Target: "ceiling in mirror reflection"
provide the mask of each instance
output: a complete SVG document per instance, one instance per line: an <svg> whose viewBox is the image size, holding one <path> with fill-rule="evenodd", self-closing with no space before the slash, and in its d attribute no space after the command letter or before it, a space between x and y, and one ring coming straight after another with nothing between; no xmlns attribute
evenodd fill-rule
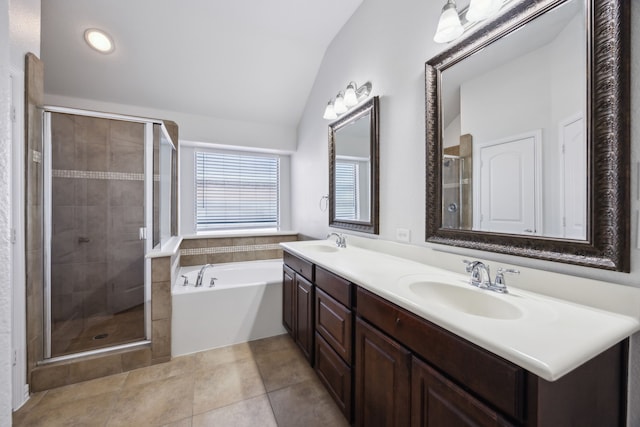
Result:
<svg viewBox="0 0 640 427"><path fill-rule="evenodd" d="M442 71L442 133L445 161L456 165L456 172L443 166L442 227L581 240L586 240L587 220L586 108L587 92L587 50L584 3L574 0L561 5L472 55L467 57Z"/></svg>

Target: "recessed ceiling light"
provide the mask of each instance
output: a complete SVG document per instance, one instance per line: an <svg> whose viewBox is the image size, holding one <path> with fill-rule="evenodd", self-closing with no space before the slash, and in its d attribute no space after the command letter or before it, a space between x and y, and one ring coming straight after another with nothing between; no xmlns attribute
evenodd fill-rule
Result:
<svg viewBox="0 0 640 427"><path fill-rule="evenodd" d="M87 29L84 33L84 38L88 45L92 48L101 53L107 54L113 52L115 48L112 38L108 34L101 30L92 28L93 29Z"/></svg>

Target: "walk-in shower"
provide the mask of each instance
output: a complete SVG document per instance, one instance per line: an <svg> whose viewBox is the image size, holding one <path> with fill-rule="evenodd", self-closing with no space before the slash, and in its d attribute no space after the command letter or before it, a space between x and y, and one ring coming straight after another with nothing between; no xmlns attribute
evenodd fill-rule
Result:
<svg viewBox="0 0 640 427"><path fill-rule="evenodd" d="M157 223L162 215L160 183L166 182L159 169L161 157L159 150L161 146L173 147L161 122L123 116L65 109L51 108L45 112L44 179L44 229L45 269L44 310L44 358L52 359L150 340L150 268L144 254L157 243L160 228Z"/></svg>

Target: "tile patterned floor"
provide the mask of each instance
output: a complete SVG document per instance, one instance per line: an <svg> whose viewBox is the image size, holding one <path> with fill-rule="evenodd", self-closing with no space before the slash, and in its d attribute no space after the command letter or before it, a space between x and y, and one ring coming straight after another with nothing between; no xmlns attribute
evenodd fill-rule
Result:
<svg viewBox="0 0 640 427"><path fill-rule="evenodd" d="M26 404L13 415L14 426L168 426L177 427L244 426L317 427L349 425L294 343L287 334L270 338L175 358L170 362L34 394Z"/></svg>

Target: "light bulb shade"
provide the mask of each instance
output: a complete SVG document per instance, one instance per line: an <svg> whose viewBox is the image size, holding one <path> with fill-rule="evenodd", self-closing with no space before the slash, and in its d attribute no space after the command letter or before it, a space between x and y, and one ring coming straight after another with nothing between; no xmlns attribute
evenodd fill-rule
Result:
<svg viewBox="0 0 640 427"><path fill-rule="evenodd" d="M329 101L325 109L323 117L324 119L331 120L335 119L338 117L334 109L333 105L331 101Z"/></svg>
<svg viewBox="0 0 640 427"><path fill-rule="evenodd" d="M344 103L347 107L351 107L357 105L358 101L358 97L356 93L356 85L354 82L350 82L345 92L344 97Z"/></svg>
<svg viewBox="0 0 640 427"><path fill-rule="evenodd" d="M483 20L488 18L496 14L500 9L503 3L503 0L471 0L468 10L466 14L466 19L471 22L475 22Z"/></svg>
<svg viewBox="0 0 640 427"><path fill-rule="evenodd" d="M434 41L438 43L446 43L454 40L463 34L464 30L461 24L455 4L452 0L448 0L447 4L443 8L434 38Z"/></svg>
<svg viewBox="0 0 640 427"><path fill-rule="evenodd" d="M345 104L344 100L344 96L342 92L340 92L336 98L333 105L335 113L337 114L341 114L345 113L348 109L348 108Z"/></svg>

